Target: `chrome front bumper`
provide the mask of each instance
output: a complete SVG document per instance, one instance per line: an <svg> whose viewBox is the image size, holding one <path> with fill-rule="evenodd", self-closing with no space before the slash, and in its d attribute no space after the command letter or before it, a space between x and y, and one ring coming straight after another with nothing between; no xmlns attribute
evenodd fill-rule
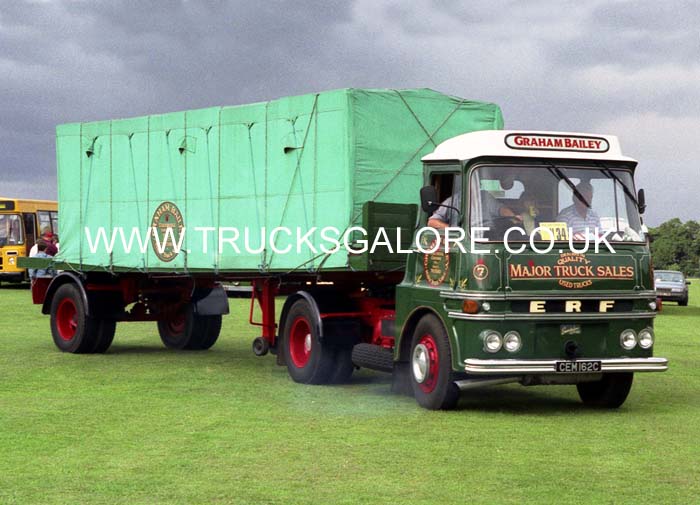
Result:
<svg viewBox="0 0 700 505"><path fill-rule="evenodd" d="M506 359L465 359L465 372L472 374L487 374L492 375L515 374L521 375L526 374L542 374L575 375L575 373L558 373L555 368L557 362L562 362L568 360L528 360ZM594 358L582 359L577 361L601 361L601 373L610 372L660 372L668 370L668 360L664 358L650 357L652 358L628 358L598 359Z"/></svg>

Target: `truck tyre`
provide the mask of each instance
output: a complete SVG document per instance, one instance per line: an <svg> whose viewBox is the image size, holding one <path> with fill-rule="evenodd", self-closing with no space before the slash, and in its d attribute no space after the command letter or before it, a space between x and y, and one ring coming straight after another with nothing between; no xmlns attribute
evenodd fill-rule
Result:
<svg viewBox="0 0 700 505"><path fill-rule="evenodd" d="M214 315L210 316L198 316L207 320L207 324L208 326L205 333L201 335L196 349L201 350L207 350L215 344L219 337L222 325L222 315Z"/></svg>
<svg viewBox="0 0 700 505"><path fill-rule="evenodd" d="M433 410L448 410L455 407L459 398L459 389L454 383L453 375L451 367L451 350L447 334L440 320L434 315L428 314L419 321L415 329L412 340L410 359L410 378L415 398L422 407Z"/></svg>
<svg viewBox="0 0 700 505"><path fill-rule="evenodd" d="M314 319L314 314L306 299L299 299L291 305L285 321L283 332L283 351L289 375L296 382L306 384L326 384L331 380L336 362L336 350L326 343L320 342Z"/></svg>
<svg viewBox="0 0 700 505"><path fill-rule="evenodd" d="M161 339L166 347L179 350L205 350L214 345L219 335L222 323L222 315L204 316L195 314L193 304L188 304L184 310L170 319L158 321L158 328Z"/></svg>
<svg viewBox="0 0 700 505"><path fill-rule="evenodd" d="M347 347L336 347L334 368L328 381L333 384L340 384L347 383L350 379L354 371L355 367L352 361L352 349Z"/></svg>
<svg viewBox="0 0 700 505"><path fill-rule="evenodd" d="M678 305L681 306L687 306L688 304L689 299L686 297L685 299L679 300Z"/></svg>
<svg viewBox="0 0 700 505"><path fill-rule="evenodd" d="M116 330L116 320L111 320L103 319L99 321L99 325L95 340L95 345L90 352L93 353L103 353L107 351L113 342Z"/></svg>
<svg viewBox="0 0 700 505"><path fill-rule="evenodd" d="M72 353L90 353L95 351L99 344L100 350L108 339L111 344L109 336L109 325L103 326L100 320L86 316L85 304L80 291L76 285L68 283L58 287L51 301L50 316L51 331L54 343L62 351ZM111 335L113 339L113 330Z"/></svg>
<svg viewBox="0 0 700 505"><path fill-rule="evenodd" d="M633 381L633 373L612 373L604 374L601 380L593 382L586 382L577 384L577 389L580 397L584 404L592 407L609 408L619 408L625 401L630 391Z"/></svg>

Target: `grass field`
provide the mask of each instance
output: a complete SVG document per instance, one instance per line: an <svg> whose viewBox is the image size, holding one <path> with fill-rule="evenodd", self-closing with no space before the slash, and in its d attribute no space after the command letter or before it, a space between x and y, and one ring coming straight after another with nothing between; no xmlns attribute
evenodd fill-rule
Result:
<svg viewBox="0 0 700 505"><path fill-rule="evenodd" d="M670 370L662 374L637 374L631 395L619 411L600 411L583 408L573 386L541 387L502 386L470 393L455 412L432 412L421 409L412 398L389 394L389 376L359 371L350 385L327 387L295 385L271 356L256 359L249 348L256 331L247 325L246 301L232 301L232 315L225 317L221 340L209 352L181 353L166 350L160 343L154 323L119 324L114 345L106 355L71 355L58 352L51 341L48 320L30 301L29 291L3 287L0 294L0 504L181 503L264 503L287 504L385 503L389 504L476 503L700 503L700 282L693 283L689 308L667 303L657 322L656 354L670 358Z"/></svg>

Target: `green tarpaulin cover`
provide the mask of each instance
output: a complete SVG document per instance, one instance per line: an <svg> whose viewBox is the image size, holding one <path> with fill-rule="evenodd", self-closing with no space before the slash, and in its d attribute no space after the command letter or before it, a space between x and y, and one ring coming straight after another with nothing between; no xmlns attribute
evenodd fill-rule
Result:
<svg viewBox="0 0 700 505"><path fill-rule="evenodd" d="M77 266L152 271L285 271L298 267L346 268L349 256L343 250L326 258L305 249L282 254L266 249L260 252L245 252L244 229L249 227L249 249L259 249L263 226L268 234L276 227L311 229L332 226L342 231L353 225L361 225L362 205L368 201L418 204L418 191L423 182L420 158L446 139L470 131L503 128L503 119L498 105L465 100L426 89L396 90L344 89L247 105L211 108L128 119L60 125L57 130L60 250L58 259ZM135 240L128 254L119 235L111 253L102 243L93 253L85 229L94 240L102 226L111 241L113 229L122 228L127 242L136 227L144 238L152 224L162 230L169 226L186 227L181 251L178 255L157 254L150 240L143 254ZM219 236L234 238L235 232L223 228L237 228L239 253L227 242L219 254ZM277 234L278 248L297 242L282 234ZM318 246L322 241L319 230L309 240ZM195 231L195 227L215 227L219 232ZM179 212L173 213L163 202L172 202Z"/></svg>

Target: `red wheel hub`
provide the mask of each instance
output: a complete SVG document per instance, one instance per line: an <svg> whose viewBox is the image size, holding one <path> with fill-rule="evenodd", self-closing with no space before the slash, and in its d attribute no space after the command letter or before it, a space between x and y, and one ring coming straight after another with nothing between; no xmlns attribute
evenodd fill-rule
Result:
<svg viewBox="0 0 700 505"><path fill-rule="evenodd" d="M439 356L436 343L434 337L430 334L424 334L414 348L412 358L412 370L414 378L423 392L430 393L435 389L437 382L439 370Z"/></svg>
<svg viewBox="0 0 700 505"><path fill-rule="evenodd" d="M56 314L56 323L59 335L63 340L70 341L76 334L78 324L77 309L74 301L70 298L64 298L59 303Z"/></svg>
<svg viewBox="0 0 700 505"><path fill-rule="evenodd" d="M292 323L291 330L289 336L289 347L291 360L297 368L302 368L307 365L311 355L312 347L312 339L311 328L306 318L302 316L298 316Z"/></svg>
<svg viewBox="0 0 700 505"><path fill-rule="evenodd" d="M180 312L173 316L173 318L167 321L168 328L173 335L177 335L182 334L185 330L186 322L186 318L184 313Z"/></svg>

